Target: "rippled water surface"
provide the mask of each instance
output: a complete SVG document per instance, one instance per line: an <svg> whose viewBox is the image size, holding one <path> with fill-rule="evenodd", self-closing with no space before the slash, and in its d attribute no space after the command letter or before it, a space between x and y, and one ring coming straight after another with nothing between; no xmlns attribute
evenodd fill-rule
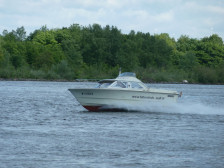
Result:
<svg viewBox="0 0 224 168"><path fill-rule="evenodd" d="M16 167L45 168L70 167L93 168L116 167L150 167L154 168L159 167L175 167L222 168L224 164L224 86L218 85L203 85L153 84L149 86L174 90L183 91L183 96L179 100L178 104L169 108L160 109L152 108L146 105L133 112L88 112L80 106L76 100L67 89L81 87L91 87L95 85L94 83L52 82L42 82L0 81L0 168Z"/></svg>

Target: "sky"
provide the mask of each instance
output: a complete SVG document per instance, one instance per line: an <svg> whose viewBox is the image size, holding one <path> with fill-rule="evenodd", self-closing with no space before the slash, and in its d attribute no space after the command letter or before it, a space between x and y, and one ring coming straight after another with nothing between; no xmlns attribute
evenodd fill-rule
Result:
<svg viewBox="0 0 224 168"><path fill-rule="evenodd" d="M224 0L0 0L0 34L5 30L12 31L24 25L27 35L35 30L40 28L45 25L50 29L57 28L68 27L73 24L78 24L81 26L87 26L95 23L99 24L103 27L107 25L116 26L123 33L128 33L132 30L139 32L154 34L167 33L172 37L178 39L181 35L185 35L191 38L196 38L200 39L204 37L208 37L213 34L218 34L224 41Z"/></svg>

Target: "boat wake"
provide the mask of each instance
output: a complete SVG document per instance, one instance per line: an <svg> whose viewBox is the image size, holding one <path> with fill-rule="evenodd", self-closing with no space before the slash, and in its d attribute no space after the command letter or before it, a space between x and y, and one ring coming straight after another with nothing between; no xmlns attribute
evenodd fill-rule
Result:
<svg viewBox="0 0 224 168"><path fill-rule="evenodd" d="M159 113L163 113L182 114L192 114L209 115L224 115L224 105L223 107L219 106L220 107L215 106L211 106L200 103L188 103L184 104L182 103L178 103L161 106L161 104L152 104L146 103L148 104L142 104L137 106L133 106L129 105L130 106L119 105L119 108L124 109L125 109L128 111L137 111L144 112Z"/></svg>
<svg viewBox="0 0 224 168"><path fill-rule="evenodd" d="M216 106L211 106L200 103L192 103L190 104L177 104L172 108L174 108L173 110L179 113L188 114L193 114L210 115L224 115L224 105L223 107L219 106L220 107Z"/></svg>

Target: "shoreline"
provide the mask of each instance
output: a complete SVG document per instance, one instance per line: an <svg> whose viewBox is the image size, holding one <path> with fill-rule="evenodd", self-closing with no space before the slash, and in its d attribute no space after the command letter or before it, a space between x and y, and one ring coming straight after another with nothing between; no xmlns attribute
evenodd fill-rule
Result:
<svg viewBox="0 0 224 168"><path fill-rule="evenodd" d="M3 81L35 81L39 82L37 81L44 82L97 82L101 80L103 79L76 79L72 80L62 79L31 79L15 78L14 79L10 78L11 79L0 78L0 82ZM213 84L205 83L192 83L186 82L188 83L184 82L151 82L143 81L143 83L160 84L186 84L193 85L191 84L198 85L224 85L224 84L217 83Z"/></svg>

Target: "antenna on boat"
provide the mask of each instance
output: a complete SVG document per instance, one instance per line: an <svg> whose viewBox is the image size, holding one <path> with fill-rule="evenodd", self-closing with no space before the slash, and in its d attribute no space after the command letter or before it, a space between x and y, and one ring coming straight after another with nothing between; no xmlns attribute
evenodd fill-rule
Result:
<svg viewBox="0 0 224 168"><path fill-rule="evenodd" d="M121 66L119 69L119 76L121 73Z"/></svg>

